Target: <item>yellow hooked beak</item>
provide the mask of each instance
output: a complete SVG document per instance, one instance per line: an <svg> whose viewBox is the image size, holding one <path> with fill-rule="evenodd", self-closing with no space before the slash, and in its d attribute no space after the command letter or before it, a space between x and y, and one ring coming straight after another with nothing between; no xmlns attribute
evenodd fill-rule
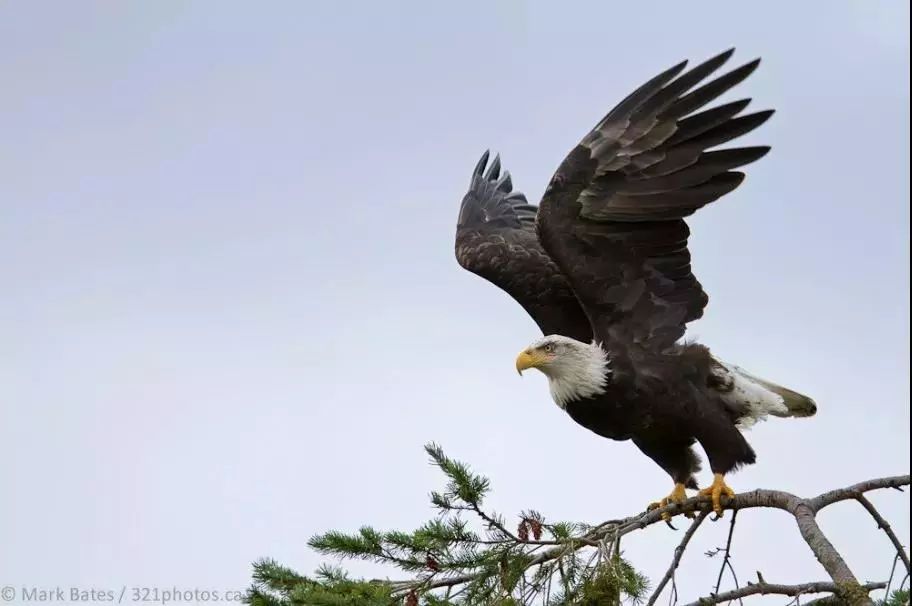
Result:
<svg viewBox="0 0 912 606"><path fill-rule="evenodd" d="M523 371L532 368L536 368L547 360L547 356L536 350L531 350L527 349L519 354L516 359L516 368L519 374L521 375Z"/></svg>

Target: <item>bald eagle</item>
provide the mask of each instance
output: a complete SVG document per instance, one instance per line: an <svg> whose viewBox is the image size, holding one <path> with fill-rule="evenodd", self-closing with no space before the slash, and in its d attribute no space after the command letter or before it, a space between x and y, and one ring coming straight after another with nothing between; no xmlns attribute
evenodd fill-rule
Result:
<svg viewBox="0 0 912 606"><path fill-rule="evenodd" d="M758 59L706 82L733 54L733 48L685 72L686 60L657 75L619 102L570 152L556 170L537 208L512 187L510 175L486 152L475 167L458 215L455 249L458 264L504 290L527 311L545 335L518 354L516 370L537 369L547 376L553 401L580 425L605 438L631 441L673 478L674 490L650 508L685 501L687 488L698 489L695 476L701 463L692 446L700 442L714 475L712 484L697 494L710 498L716 514L722 516L722 498L734 495L724 475L755 461L755 453L740 431L767 417L808 417L816 413L814 400L715 358L704 345L682 341L687 323L700 318L709 299L691 270L686 217L737 188L745 175L735 170L766 155L770 147L755 146L711 150L759 127L774 113L770 111L742 114L750 98L703 109L752 73L760 63Z"/></svg>

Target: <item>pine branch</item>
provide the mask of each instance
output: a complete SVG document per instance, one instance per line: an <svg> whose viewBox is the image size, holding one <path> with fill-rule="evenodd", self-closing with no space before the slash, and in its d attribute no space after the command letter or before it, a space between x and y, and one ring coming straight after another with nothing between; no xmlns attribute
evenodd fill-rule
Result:
<svg viewBox="0 0 912 606"><path fill-rule="evenodd" d="M774 508L789 512L795 517L803 536L814 554L828 572L835 583L860 586L839 553L822 532L814 519L814 515L823 508L841 501L856 499L858 494L880 489L901 487L910 485L910 475L874 479L845 488L824 493L812 499L803 499L785 491L759 489L737 495L722 507L734 511L755 508ZM598 527L598 530L579 537L590 544L612 535L619 538L637 530L641 530L662 521L661 514L666 511L678 513L692 512L708 505L705 498L694 497L681 504L674 504ZM469 574L456 576L446 579L438 579L428 584L427 588L437 588L461 584L472 580L474 576ZM566 547L556 547L542 553L532 561L531 566L537 566L564 556Z"/></svg>
<svg viewBox="0 0 912 606"><path fill-rule="evenodd" d="M409 580L350 580L341 569L322 568L314 578L303 577L268 560L257 562L248 602L260 606L326 605L424 606L548 604L619 604L622 595L637 601L646 599L647 580L621 557L620 538L662 521L662 514L700 512L674 552L670 566L649 599L647 606L653 606L670 582L676 603L675 575L688 544L710 512L709 500L698 497L621 519L608 520L594 527L571 523L546 523L542 515L533 511L521 513L517 532L510 531L502 517L483 508L483 500L490 490L489 479L473 473L467 465L447 457L439 446L429 443L425 451L448 479L445 492L431 492L431 501L441 515L411 532L390 531L382 532L366 526L353 534L332 531L312 538L309 546L329 555L388 563L416 575ZM873 490L909 486L909 475L874 479L807 498L776 490L756 490L740 494L724 502L724 508L734 512L725 549L726 554L713 594L700 603L713 604L760 593L777 593L790 596L827 592L846 603L872 604L867 592L888 584L861 585L817 524L816 515L822 508L848 499L860 502L897 549L897 557L908 566L908 559L891 527L863 494ZM730 556L737 512L754 508L775 508L792 514L806 543L832 581L787 586L760 582L719 594L721 578L727 568L735 575ZM483 527L483 532L474 532L462 516L468 515Z"/></svg>
<svg viewBox="0 0 912 606"><path fill-rule="evenodd" d="M524 542L528 542L528 539L520 539L506 528L503 525L499 520L492 516L490 516L480 509L477 503L471 503L471 510L485 522L489 529L493 529L497 531L507 539L517 543Z"/></svg>

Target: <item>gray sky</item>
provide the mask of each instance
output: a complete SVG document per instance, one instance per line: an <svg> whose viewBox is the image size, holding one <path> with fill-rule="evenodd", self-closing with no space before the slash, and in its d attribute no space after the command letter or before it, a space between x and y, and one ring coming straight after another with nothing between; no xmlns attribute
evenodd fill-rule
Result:
<svg viewBox="0 0 912 606"><path fill-rule="evenodd" d="M273 2L256 8L241 2L64 3L13 1L0 4L0 177L2 284L0 315L0 584L245 588L253 559L268 555L308 573L323 560L304 545L310 535L330 529L413 527L432 514L425 494L443 484L420 447L432 439L494 480L492 506L507 514L534 507L554 519L597 521L635 512L671 488L664 473L629 443L608 442L577 426L551 403L543 376L515 377L514 354L538 336L534 323L504 293L457 267L452 250L457 209L477 157L488 147L500 152L518 187L536 201L562 157L608 109L647 78L685 57L698 62L734 44L733 66L762 55L761 69L735 91L779 112L748 141L774 146L738 191L691 220L694 268L712 298L704 318L689 331L725 359L816 397L821 412L814 420L770 421L749 432L759 463L729 478L735 489L779 488L805 494L909 470L909 4L888 1L830 3L764 2L736 9L729 3L453 3L447 8L426 3ZM769 581L794 582L826 577L782 512L754 511L740 519L734 560L744 578L759 569ZM874 580L887 574L892 554L885 538L853 503L826 510L820 521L861 577ZM694 597L711 588L717 563L701 553L723 541L727 523L704 526L682 566L681 594ZM626 541L627 556L657 580L681 535L657 526ZM908 495L874 495L905 541L909 538Z"/></svg>

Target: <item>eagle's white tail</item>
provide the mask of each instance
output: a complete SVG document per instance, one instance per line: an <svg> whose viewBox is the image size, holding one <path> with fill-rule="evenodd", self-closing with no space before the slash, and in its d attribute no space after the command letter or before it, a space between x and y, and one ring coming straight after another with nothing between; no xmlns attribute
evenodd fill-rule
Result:
<svg viewBox="0 0 912 606"><path fill-rule="evenodd" d="M714 386L722 395L722 399L741 415L737 424L743 428L747 428L770 415L780 417L811 417L817 412L816 403L811 398L756 376L735 365L720 362L713 370L713 379L719 381Z"/></svg>

